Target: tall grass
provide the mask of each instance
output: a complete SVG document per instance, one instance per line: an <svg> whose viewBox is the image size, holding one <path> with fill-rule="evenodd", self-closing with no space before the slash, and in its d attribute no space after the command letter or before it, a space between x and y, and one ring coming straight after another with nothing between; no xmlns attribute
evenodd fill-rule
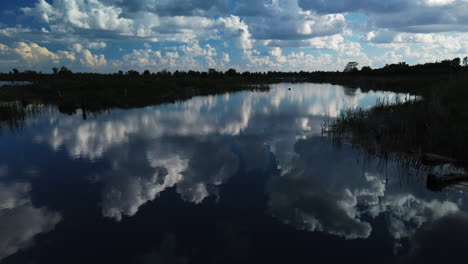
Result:
<svg viewBox="0 0 468 264"><path fill-rule="evenodd" d="M348 140L354 145L362 148L372 154L383 156L402 157L412 157L417 166L418 158L425 153L434 153L455 159L460 166L468 167L468 156L467 152L468 146L468 105L466 101L468 97L468 78L465 77L451 81L443 86L429 87L429 91L424 98L415 100L404 99L391 102L387 99L380 99L375 106L369 110L357 109L344 111L337 119L326 127L327 134L332 137L335 143L339 145L342 140Z"/></svg>

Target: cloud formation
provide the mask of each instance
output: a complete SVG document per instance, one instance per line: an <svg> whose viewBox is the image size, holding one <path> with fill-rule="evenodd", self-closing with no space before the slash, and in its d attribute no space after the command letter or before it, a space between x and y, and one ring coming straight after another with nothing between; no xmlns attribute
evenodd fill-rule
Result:
<svg viewBox="0 0 468 264"><path fill-rule="evenodd" d="M293 0L233 0L177 0L173 1L139 0L132 1L112 0L35 0L31 6L18 6L17 12L34 22L22 23L0 20L0 42L9 47L14 43L33 43L48 50L47 59L36 60L32 57L20 60L7 57L0 59L0 70L9 70L8 67L25 68L49 68L51 63L66 64L60 59L67 55L52 55L61 52L73 52L72 45L80 44L87 50L73 63L67 64L73 70L106 72L133 68L155 70L204 70L215 67L225 70L233 68L240 70L282 70L287 71L310 70L342 70L348 61L357 61L363 66L368 65L374 67L404 60L411 64L443 59L466 56L465 33L468 29L468 20L465 16L468 4L465 0L422 0L414 1L390 0L385 2L374 0L347 1L343 0L319 1ZM203 48L208 46L217 51L214 55L197 56L183 53L183 47L197 45ZM281 56L275 56L268 52L268 48L282 48ZM163 56L175 51L179 54L178 58ZM150 53L147 60L141 59L144 52ZM430 42L430 38L437 40L440 45Z"/></svg>

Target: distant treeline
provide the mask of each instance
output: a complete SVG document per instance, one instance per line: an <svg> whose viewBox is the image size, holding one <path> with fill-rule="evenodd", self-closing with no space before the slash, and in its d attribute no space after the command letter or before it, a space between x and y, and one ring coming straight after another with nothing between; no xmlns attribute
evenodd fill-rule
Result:
<svg viewBox="0 0 468 264"><path fill-rule="evenodd" d="M349 62L345 67L343 71L319 71L309 72L305 71L291 72L276 71L254 72L239 72L235 69L230 69L224 72L213 69L206 71L175 71L173 72L165 70L154 72L147 70L140 72L132 70L106 74L92 73L74 73L69 69L65 67L58 68L54 67L51 73L45 73L29 70L22 72L16 69L12 69L9 73L0 73L0 80L14 80L35 81L48 78L58 78L73 79L106 77L119 78L163 79L183 78L188 79L212 79L241 78L247 81L258 82L275 82L284 80L295 81L312 81L337 77L376 76L392 76L396 74L403 76L412 75L448 74L452 73L468 71L468 56L462 59L458 58L409 66L406 62L401 62L393 64L388 64L381 68L373 69L368 66L364 66L359 71L357 62Z"/></svg>

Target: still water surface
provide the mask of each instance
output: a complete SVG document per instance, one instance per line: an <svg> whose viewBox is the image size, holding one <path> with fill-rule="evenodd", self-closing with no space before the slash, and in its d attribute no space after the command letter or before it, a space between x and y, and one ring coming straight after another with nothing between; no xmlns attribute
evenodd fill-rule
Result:
<svg viewBox="0 0 468 264"><path fill-rule="evenodd" d="M333 263L358 259L362 262L398 262L429 253L450 256L461 254L468 235L467 198L462 188L447 188L440 192L426 190L426 175L403 168L394 162L379 160L345 144L337 149L321 133L322 124L346 109L358 107L369 108L380 98L393 98L405 96L386 92L363 92L330 85L306 84L278 84L269 92L245 92L194 98L185 102L128 110L116 110L90 115L65 115L52 108L46 108L25 120L22 128L14 131L4 129L0 139L0 263Z"/></svg>
<svg viewBox="0 0 468 264"><path fill-rule="evenodd" d="M25 85L32 84L31 82L23 81L0 81L0 88L6 85L20 86Z"/></svg>

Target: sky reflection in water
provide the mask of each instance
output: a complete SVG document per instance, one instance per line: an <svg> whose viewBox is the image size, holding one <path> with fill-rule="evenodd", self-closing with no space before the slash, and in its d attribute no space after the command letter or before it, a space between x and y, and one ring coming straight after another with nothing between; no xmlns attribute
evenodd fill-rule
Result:
<svg viewBox="0 0 468 264"><path fill-rule="evenodd" d="M0 138L0 259L7 263L65 263L101 262L128 263L201 263L278 262L282 259L302 263L346 256L410 256L426 254L436 243L443 253L460 254L461 245L446 239L447 233L461 240L467 233L466 199L464 193L448 189L438 193L426 191L424 175L410 176L394 163L381 161L347 145L337 150L321 134L321 126L326 119L336 117L343 110L356 107L369 108L380 98L395 98L396 94L345 89L339 86L310 84L278 84L268 93L248 92L196 98L182 103L127 110L115 110L83 119L80 113L69 117L51 109L27 120L23 129L15 134L5 132Z"/></svg>

